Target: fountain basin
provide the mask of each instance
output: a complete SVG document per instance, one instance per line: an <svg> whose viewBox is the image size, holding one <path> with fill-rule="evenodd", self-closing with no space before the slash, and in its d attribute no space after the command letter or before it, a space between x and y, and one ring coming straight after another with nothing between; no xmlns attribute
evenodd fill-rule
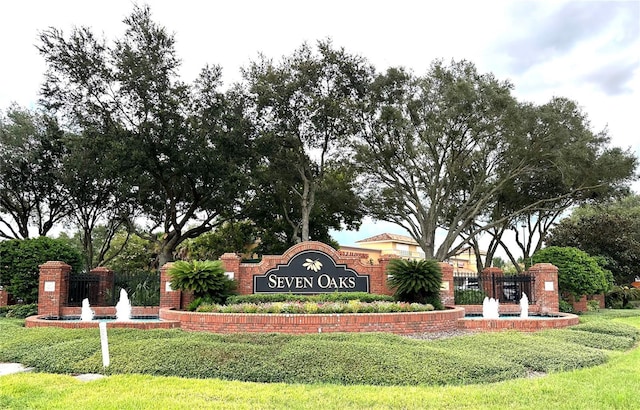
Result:
<svg viewBox="0 0 640 410"><path fill-rule="evenodd" d="M502 315L496 319L486 319L479 316L470 315L458 320L459 329L465 330L484 331L496 331L513 330L530 332L548 329L561 328L579 324L579 317L575 315L566 313L555 313L550 315L536 315L530 314L525 318L520 317L519 314L513 315Z"/></svg>
<svg viewBox="0 0 640 410"><path fill-rule="evenodd" d="M56 327L73 329L90 328L98 328L100 322L107 322L107 328L123 328L148 329L165 329L180 328L180 322L169 320L162 320L155 316L132 317L129 321L121 321L115 320L115 316L95 316L92 321L81 320L79 316L69 316L53 317L40 315L28 317L25 321L25 327Z"/></svg>

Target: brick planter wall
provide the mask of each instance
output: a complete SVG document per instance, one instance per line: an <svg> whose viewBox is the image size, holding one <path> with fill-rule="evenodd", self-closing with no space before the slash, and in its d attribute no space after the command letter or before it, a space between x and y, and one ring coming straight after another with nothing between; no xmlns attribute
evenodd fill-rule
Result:
<svg viewBox="0 0 640 410"><path fill-rule="evenodd" d="M265 333L273 332L295 334L333 332L385 332L399 334L414 334L438 331L449 331L458 329L458 320L464 316L464 311L461 307L439 311L425 312L338 314L249 314L209 313L179 311L168 309L160 309L160 319L181 322L181 329L196 331L206 331L220 333L258 332Z"/></svg>

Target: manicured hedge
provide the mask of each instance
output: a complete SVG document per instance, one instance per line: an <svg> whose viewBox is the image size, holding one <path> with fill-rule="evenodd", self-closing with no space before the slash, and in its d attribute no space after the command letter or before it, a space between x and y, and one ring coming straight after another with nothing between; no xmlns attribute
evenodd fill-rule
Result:
<svg viewBox="0 0 640 410"><path fill-rule="evenodd" d="M640 330L626 325L624 324L611 321L592 321L594 322L582 323L571 328L572 330L611 335L627 337L632 339L634 341L640 340Z"/></svg>
<svg viewBox="0 0 640 410"><path fill-rule="evenodd" d="M294 302L347 302L353 300L358 300L362 302L391 301L395 300L392 296L388 295L372 294L364 292L336 292L332 293L328 293L312 295L286 294L285 293L273 294L256 294L231 296L227 299L226 304L255 303Z"/></svg>
<svg viewBox="0 0 640 410"><path fill-rule="evenodd" d="M25 303L37 303L38 296L39 265L49 261L61 261L70 265L73 273L81 272L82 266L82 255L64 240L40 237L35 239L12 240L0 241L0 283L15 299Z"/></svg>
<svg viewBox="0 0 640 410"><path fill-rule="evenodd" d="M607 350L620 349L623 336L610 332L636 334L636 329L616 324L614 329L606 322L594 322L577 330L551 330L532 334L512 332L483 334L432 341L418 340L387 334L332 334L310 335L260 334L232 334L226 335L168 330L109 329L111 364L106 370L102 366L98 329L23 328L20 320L1 319L0 324L0 361L19 362L42 371L62 373L103 373L110 374L133 373L200 378L215 378L261 382L357 384L384 385L438 385L484 383L523 377L533 371L547 372L575 369L604 363L608 357ZM589 347L596 339L599 348Z"/></svg>
<svg viewBox="0 0 640 410"><path fill-rule="evenodd" d="M33 315L36 315L38 310L37 304L26 304L24 305L14 305L4 306L0 307L0 317L19 318L23 319Z"/></svg>
<svg viewBox="0 0 640 410"><path fill-rule="evenodd" d="M284 302L262 303L243 303L227 305L209 304L202 304L197 308L197 312L223 313L244 313L277 314L281 313L296 314L320 314L343 313L381 313L404 312L415 312L434 311L434 306L427 304L382 301L370 302L362 302L358 300L353 300L346 302Z"/></svg>

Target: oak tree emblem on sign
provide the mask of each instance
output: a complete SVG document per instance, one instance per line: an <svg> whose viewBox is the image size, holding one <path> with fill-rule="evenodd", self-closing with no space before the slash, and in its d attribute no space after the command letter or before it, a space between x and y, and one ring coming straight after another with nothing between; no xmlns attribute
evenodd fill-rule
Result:
<svg viewBox="0 0 640 410"><path fill-rule="evenodd" d="M307 270L311 270L315 272L317 272L321 269L322 265L320 261L316 259L317 260L306 259L305 264L304 262L302 266L307 268Z"/></svg>

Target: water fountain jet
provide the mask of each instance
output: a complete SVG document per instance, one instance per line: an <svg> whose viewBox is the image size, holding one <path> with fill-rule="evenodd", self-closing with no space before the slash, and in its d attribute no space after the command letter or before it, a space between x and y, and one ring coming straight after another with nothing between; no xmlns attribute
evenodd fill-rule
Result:
<svg viewBox="0 0 640 410"><path fill-rule="evenodd" d="M90 304L88 298L84 298L82 301L81 315L80 319L82 320L80 321L89 321L93 320L94 317L94 313L92 309L91 311Z"/></svg>
<svg viewBox="0 0 640 410"><path fill-rule="evenodd" d="M523 291L522 296L520 303L521 310L520 317L523 318L527 318L529 317L528 313L529 305L529 301L527 295Z"/></svg>
<svg viewBox="0 0 640 410"><path fill-rule="evenodd" d="M499 319L499 302L497 299L485 297L483 301L483 318L490 319Z"/></svg>
<svg viewBox="0 0 640 410"><path fill-rule="evenodd" d="M132 308L129 300L128 295L125 289L121 289L120 293L120 297L118 302L115 307L116 311L116 321L131 321L131 312Z"/></svg>

